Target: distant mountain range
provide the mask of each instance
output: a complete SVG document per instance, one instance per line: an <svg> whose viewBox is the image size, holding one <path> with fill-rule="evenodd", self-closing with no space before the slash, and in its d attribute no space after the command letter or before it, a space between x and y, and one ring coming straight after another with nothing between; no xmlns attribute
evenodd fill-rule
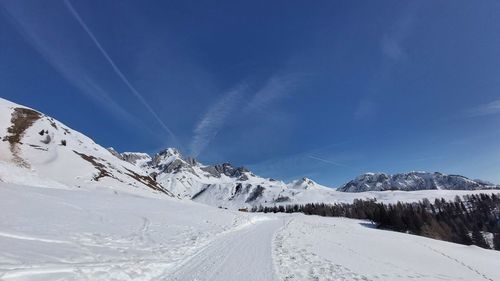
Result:
<svg viewBox="0 0 500 281"><path fill-rule="evenodd" d="M426 172L411 172L391 175L383 173L368 173L361 175L337 189L343 192L359 192L374 191L397 190L409 191L424 190L473 190L499 188L500 186L484 181L478 180L472 180L460 175L448 175L437 172L432 173Z"/></svg>
<svg viewBox="0 0 500 281"><path fill-rule="evenodd" d="M471 190L499 188L499 186L479 180L472 180L462 176L437 173L415 172L394 175L368 173L360 176L342 186L337 190L320 185L307 177L288 183L273 179L260 177L243 167L235 167L229 163L213 165L205 165L193 158L184 156L174 148L165 149L152 157L148 154L131 152L119 153L111 148L106 149L97 144L89 138L54 119L35 110L0 99L0 143L0 181L24 184L49 186L54 185L71 187L110 186L118 190L158 194L188 199L216 206L236 207L263 204L277 204L331 201L342 193L367 192L393 190L411 191L424 190Z"/></svg>

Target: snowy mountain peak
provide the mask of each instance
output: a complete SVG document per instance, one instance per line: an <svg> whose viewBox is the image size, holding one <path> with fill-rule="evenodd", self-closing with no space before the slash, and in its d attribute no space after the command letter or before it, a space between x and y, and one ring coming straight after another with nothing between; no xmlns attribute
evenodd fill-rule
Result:
<svg viewBox="0 0 500 281"><path fill-rule="evenodd" d="M174 148L167 148L157 153L163 157L173 157L182 158L182 155L178 149Z"/></svg>
<svg viewBox="0 0 500 281"><path fill-rule="evenodd" d="M178 149L174 148L168 148L163 150L162 150L154 155L150 164L150 166L152 166L167 165L176 160L179 160L183 162L196 164L197 162L196 160L190 157L184 157Z"/></svg>
<svg viewBox="0 0 500 281"><path fill-rule="evenodd" d="M151 156L145 153L135 152L125 152L120 155L123 160L138 166L143 166L150 162L152 160Z"/></svg>
<svg viewBox="0 0 500 281"><path fill-rule="evenodd" d="M109 148L106 148L111 154L118 158L123 160L121 154L118 152L112 147L107 147Z"/></svg>
<svg viewBox="0 0 500 281"><path fill-rule="evenodd" d="M308 178L304 177L304 178L297 180L293 181L288 185L290 188L299 189L307 189L319 186L317 183L312 180Z"/></svg>

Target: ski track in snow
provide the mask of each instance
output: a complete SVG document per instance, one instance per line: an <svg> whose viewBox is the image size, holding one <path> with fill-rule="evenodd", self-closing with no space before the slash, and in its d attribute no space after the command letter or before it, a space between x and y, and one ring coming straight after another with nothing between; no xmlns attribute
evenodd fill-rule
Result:
<svg viewBox="0 0 500 281"><path fill-rule="evenodd" d="M192 256L188 258L169 272L165 280L180 281L230 280L249 281L255 280L266 281L271 281L278 280L275 272L272 255L271 246L274 234L282 225L280 220L273 219L258 221L235 231L231 231L220 237Z"/></svg>
<svg viewBox="0 0 500 281"><path fill-rule="evenodd" d="M494 281L493 279L492 279L485 275L487 274L482 273L477 269L467 264L463 261L460 261L459 259L451 257L451 256L436 249L430 246L423 243L420 243L420 245L452 261L457 263L464 267L473 272L485 280Z"/></svg>

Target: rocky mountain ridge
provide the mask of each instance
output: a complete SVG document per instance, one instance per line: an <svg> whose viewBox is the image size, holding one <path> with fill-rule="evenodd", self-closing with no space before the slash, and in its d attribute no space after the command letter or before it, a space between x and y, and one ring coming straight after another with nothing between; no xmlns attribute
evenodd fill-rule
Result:
<svg viewBox="0 0 500 281"><path fill-rule="evenodd" d="M488 182L477 180L473 180L460 175L448 175L437 172L432 173L419 171L417 172L402 173L391 175L383 173L368 173L361 175L337 189L343 192L358 192L375 191L398 190L406 191L429 190L474 190L500 188L500 186Z"/></svg>
<svg viewBox="0 0 500 281"><path fill-rule="evenodd" d="M316 189L325 192L333 191L331 189L320 185L311 180L306 178L292 182L288 184L269 178L264 178L256 175L244 167L235 167L229 163L225 163L213 165L205 165L191 157L184 157L176 148L170 148L163 150L151 157L140 153L133 153L129 152L120 154L110 148L111 153L121 159L137 165L176 196L212 205L225 206L239 206L291 202L295 200L294 196L305 191Z"/></svg>

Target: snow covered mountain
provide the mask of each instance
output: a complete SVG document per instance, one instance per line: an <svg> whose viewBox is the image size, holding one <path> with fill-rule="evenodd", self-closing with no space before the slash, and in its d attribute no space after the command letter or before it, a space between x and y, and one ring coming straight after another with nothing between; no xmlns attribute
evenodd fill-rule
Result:
<svg viewBox="0 0 500 281"><path fill-rule="evenodd" d="M439 173L415 172L393 175L368 173L360 176L336 190L319 184L310 179L305 178L287 183L269 178L264 178L256 175L244 167L235 167L228 163L213 165L205 165L193 158L185 157L175 148L168 148L151 157L143 153L134 153L128 152L120 154L110 149L113 154L140 167L147 173L176 196L215 206L239 208L259 205L288 204L322 202L326 203L343 202L351 202L356 198L374 198L391 201L397 200L410 201L417 201L426 197L433 198L437 196L447 197L453 194L458 194L458 190L470 191L496 188L500 187L484 181L472 180L465 177L456 175L447 175ZM393 191L395 190L404 192L409 191L422 191L425 193L411 194L397 193L390 197L380 191ZM450 193L430 193L429 190L455 190ZM349 195L349 193L364 193L359 195Z"/></svg>
<svg viewBox="0 0 500 281"><path fill-rule="evenodd" d="M110 186L118 190L140 192L148 194L154 193L172 195L168 191L150 177L138 167L115 157L107 150L97 144L91 139L56 120L37 111L8 101L0 98L0 181L18 184L25 184L35 186L70 187L89 187Z"/></svg>
<svg viewBox="0 0 500 281"><path fill-rule="evenodd" d="M472 180L459 176L419 172L389 176L385 174L365 174L346 184L338 190L326 187L305 178L288 183L270 178L263 178L242 167L235 167L228 163L213 165L205 165L193 158L184 156L174 148L165 149L152 157L148 154L131 152L119 153L111 148L105 149L84 135L69 128L60 122L37 111L5 100L0 99L0 150L0 181L17 184L34 186L69 187L87 188L107 186L117 190L150 194L166 194L218 207L243 208L257 205L350 202L356 198L374 198L387 201L401 200L410 201L438 196L446 198L449 194L440 192L432 194L427 190L473 190L499 187L483 181ZM394 192L390 197L380 190L423 191L408 195Z"/></svg>
<svg viewBox="0 0 500 281"><path fill-rule="evenodd" d="M426 172L411 172L391 175L381 173L368 173L361 175L337 189L343 192L359 192L374 191L397 190L407 191L426 190L473 190L499 188L500 187L484 181L476 180L472 180L460 175L448 175L436 172L432 173Z"/></svg>
<svg viewBox="0 0 500 281"><path fill-rule="evenodd" d="M180 197L215 206L228 207L247 207L262 204L285 203L294 203L303 202L304 196L315 202L320 201L324 194L334 191L328 187L322 186L309 179L305 178L287 184L283 182L269 178L264 178L256 175L244 167L235 167L229 163L214 165L205 165L190 157L184 157L176 148L168 148L151 157L142 153L134 153L128 152L120 154L110 148L110 152L119 158L130 162L141 168L150 175L159 183L175 195Z"/></svg>
<svg viewBox="0 0 500 281"><path fill-rule="evenodd" d="M490 188L492 184L484 182L486 187L479 187L475 190L455 190L454 185L450 185L448 190L444 189L417 189L413 191L409 189L387 189L369 190L356 192L352 190L339 190L321 185L308 178L304 178L287 183L270 178L263 178L242 167L234 167L228 163L216 165L204 165L195 159L183 156L178 150L170 147L151 157L147 154L128 152L120 154L109 148L112 153L121 159L125 159L134 163L153 177L163 186L180 198L188 199L213 206L235 209L263 205L281 205L315 203L351 203L356 199L375 199L379 202L387 203L406 202L416 202L425 198L432 201L437 198L444 198L448 200L453 200L455 196L462 196L466 194L478 194Z"/></svg>

